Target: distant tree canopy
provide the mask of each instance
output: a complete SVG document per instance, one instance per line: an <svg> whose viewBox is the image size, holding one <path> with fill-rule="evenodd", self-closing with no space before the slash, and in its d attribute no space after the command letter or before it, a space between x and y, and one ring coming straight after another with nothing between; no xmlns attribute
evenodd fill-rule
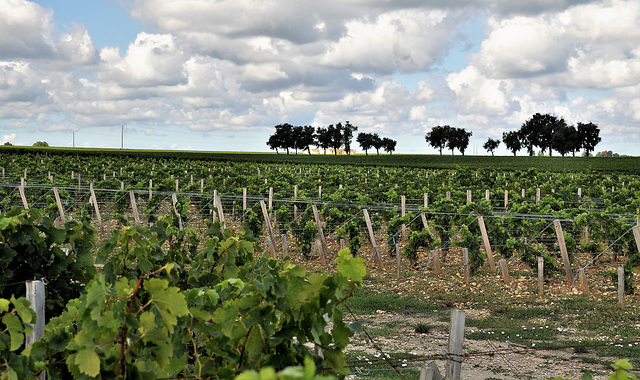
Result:
<svg viewBox="0 0 640 380"><path fill-rule="evenodd" d="M353 138L353 133L359 128L346 121L344 125L340 123L326 127L300 126L294 126L288 123L277 125L275 127L275 133L270 136L267 142L269 148L279 153L279 150L285 150L289 154L291 150L295 150L296 155L300 149L301 152L307 151L311 155L311 146L315 146L324 150L325 154L327 149L333 148L335 155L342 146L347 154L351 154L351 145Z"/></svg>
<svg viewBox="0 0 640 380"><path fill-rule="evenodd" d="M388 153L390 154L394 151L397 144L397 141L386 137L382 138L376 133L359 133L356 140L360 146L365 152L368 156L368 149L376 149L378 156L380 149L384 149Z"/></svg>
<svg viewBox="0 0 640 380"><path fill-rule="evenodd" d="M442 149L446 147L454 153L454 149L458 149L461 153L463 155L468 146L470 137L472 136L472 132L469 132L462 128L455 128L448 125L436 126L432 128L432 130L425 135L425 139L428 144L437 149L439 149L440 155L442 155Z"/></svg>
<svg viewBox="0 0 640 380"><path fill-rule="evenodd" d="M548 150L550 157L554 150L563 156L570 153L574 156L576 152L583 148L588 156L595 148L595 147L601 140L599 135L600 131L597 125L591 122L586 124L582 123L577 123L577 128L567 124L563 118L548 114L535 113L530 119L523 123L519 131L503 132L503 141L507 147L514 155L522 148L526 148L527 152L530 156L534 155L534 148L540 148L543 152Z"/></svg>
<svg viewBox="0 0 640 380"><path fill-rule="evenodd" d="M33 144L34 147L49 147L49 144L45 141L38 141Z"/></svg>
<svg viewBox="0 0 640 380"><path fill-rule="evenodd" d="M483 146L483 148L492 154L493 157L494 153L494 152L500 144L500 140L499 139L495 139L489 138L485 143Z"/></svg>

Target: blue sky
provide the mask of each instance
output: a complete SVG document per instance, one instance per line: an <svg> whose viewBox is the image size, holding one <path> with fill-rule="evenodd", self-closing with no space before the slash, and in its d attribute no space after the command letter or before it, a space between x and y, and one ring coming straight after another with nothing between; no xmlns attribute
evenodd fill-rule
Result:
<svg viewBox="0 0 640 380"><path fill-rule="evenodd" d="M184 149L227 151L267 151L265 143L275 124L286 123L323 126L348 120L363 132L374 132L398 140L397 153L437 153L423 139L432 126L447 124L474 132L467 153L489 154L481 147L488 138L500 138L504 131L515 130L535 113L549 113L562 117L570 124L592 121L600 126L602 141L597 148L637 156L640 136L640 6L637 1L548 0L543 3L488 0L379 2L372 0L346 2L222 0L218 2L145 0L6 0L0 3L0 141L27 146L43 139L53 146L72 146L72 128L76 128L75 146L120 147L121 122L125 122L124 145L128 148ZM510 154L502 145L496 154Z"/></svg>

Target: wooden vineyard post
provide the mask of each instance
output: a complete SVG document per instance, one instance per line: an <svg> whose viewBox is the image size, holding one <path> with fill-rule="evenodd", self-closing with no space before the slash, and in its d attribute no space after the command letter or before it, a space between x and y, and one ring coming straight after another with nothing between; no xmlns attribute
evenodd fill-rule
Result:
<svg viewBox="0 0 640 380"><path fill-rule="evenodd" d="M538 274L537 278L538 282L538 296L542 296L544 292L544 258L540 256L537 258L538 268Z"/></svg>
<svg viewBox="0 0 640 380"><path fill-rule="evenodd" d="M509 194L508 190L505 190L504 193L504 208L506 209L508 205L508 202Z"/></svg>
<svg viewBox="0 0 640 380"><path fill-rule="evenodd" d="M153 181L151 178L149 181L149 198L147 199L151 200L152 198Z"/></svg>
<svg viewBox="0 0 640 380"><path fill-rule="evenodd" d="M204 178L201 178L200 183L200 192L202 195L204 188Z"/></svg>
<svg viewBox="0 0 640 380"><path fill-rule="evenodd" d="M636 225L632 230L633 230L634 237L638 251L640 252L640 226Z"/></svg>
<svg viewBox="0 0 640 380"><path fill-rule="evenodd" d="M283 256L286 257L288 252L287 235L286 233L285 233L281 235L282 248Z"/></svg>
<svg viewBox="0 0 640 380"><path fill-rule="evenodd" d="M268 212L265 202L262 199L259 201L265 222L267 226L267 230L269 235L268 238L268 243L272 258L276 258L276 252L274 242L274 237Z"/></svg>
<svg viewBox="0 0 640 380"><path fill-rule="evenodd" d="M177 198L176 193L172 193L172 202L173 210L175 214L178 218L179 224L179 230L182 231L183 229L182 219L181 216L176 207L177 203Z"/></svg>
<svg viewBox="0 0 640 380"><path fill-rule="evenodd" d="M490 190L488 189L486 190L485 191L485 199L486 201L490 201Z"/></svg>
<svg viewBox="0 0 640 380"><path fill-rule="evenodd" d="M295 200L297 200L298 190L298 186L296 185L294 185L294 221L297 221L298 217L298 211L296 203L295 205Z"/></svg>
<svg viewBox="0 0 640 380"><path fill-rule="evenodd" d="M322 197L322 187L320 184L318 187L318 199L321 199Z"/></svg>
<svg viewBox="0 0 640 380"><path fill-rule="evenodd" d="M434 251L433 254L433 258L434 272L436 275L440 275L442 272L439 258L439 254L438 251Z"/></svg>
<svg viewBox="0 0 640 380"><path fill-rule="evenodd" d="M93 183L90 183L90 203L93 203L94 208L98 222L101 232L104 232L104 229L97 200L94 190L93 185Z"/></svg>
<svg viewBox="0 0 640 380"><path fill-rule="evenodd" d="M469 257L468 250L467 248L463 248L463 258L464 282L466 287L470 287L470 278Z"/></svg>
<svg viewBox="0 0 640 380"><path fill-rule="evenodd" d="M425 213L421 213L421 218L423 226L424 229L428 229L428 221L427 221Z"/></svg>
<svg viewBox="0 0 640 380"><path fill-rule="evenodd" d="M375 240L375 236L373 231L372 224L370 219L369 214L367 209L363 209L363 213L365 218L365 222L369 233L370 241L372 245L372 253L377 265L382 269L384 269L384 264L383 264L380 252Z"/></svg>
<svg viewBox="0 0 640 380"><path fill-rule="evenodd" d="M80 191L81 187L81 175L82 174L78 173L78 191Z"/></svg>
<svg viewBox="0 0 640 380"><path fill-rule="evenodd" d="M540 203L541 195L540 187L537 187L536 190L536 205L538 205Z"/></svg>
<svg viewBox="0 0 640 380"><path fill-rule="evenodd" d="M216 194L214 200L218 214L218 217L222 225L222 229L226 229L226 225L225 220L223 209L220 196Z"/></svg>
<svg viewBox="0 0 640 380"><path fill-rule="evenodd" d="M62 223L63 225L65 222L65 217L63 208L61 202L59 194L57 187L53 187L54 196L56 201Z"/></svg>
<svg viewBox="0 0 640 380"><path fill-rule="evenodd" d="M401 197L401 217L405 218L406 212L406 198L403 194ZM406 240L406 224L403 223L401 227L401 238L403 242Z"/></svg>
<svg viewBox="0 0 640 380"><path fill-rule="evenodd" d="M19 187L19 191L23 205L24 209L28 211L29 207L25 194L25 179L23 178L21 178L21 183Z"/></svg>
<svg viewBox="0 0 640 380"><path fill-rule="evenodd" d="M437 366L433 360L429 360L420 370L420 375L419 380L442 380L442 377Z"/></svg>
<svg viewBox="0 0 640 380"><path fill-rule="evenodd" d="M490 270L495 273L496 269L495 263L493 257L490 243L485 224L482 216L478 216L478 221L482 236L484 246L487 256L489 262Z"/></svg>
<svg viewBox="0 0 640 380"><path fill-rule="evenodd" d="M423 208L428 208L428 195L429 194L425 193L423 195Z"/></svg>
<svg viewBox="0 0 640 380"><path fill-rule="evenodd" d="M120 190L123 191L124 189L124 183L122 180L120 183Z"/></svg>
<svg viewBox="0 0 640 380"><path fill-rule="evenodd" d="M451 199L451 193L452 192L448 191L446 193L446 199L449 200Z"/></svg>
<svg viewBox="0 0 640 380"><path fill-rule="evenodd" d="M176 193L179 192L179 180L177 179L175 179L175 191Z"/></svg>
<svg viewBox="0 0 640 380"><path fill-rule="evenodd" d="M32 325L33 327L32 333L25 337L25 347L29 347L44 335L45 321L45 289L44 282L40 280L26 281L26 298L31 304L31 309L35 311L36 317L35 325Z"/></svg>
<svg viewBox="0 0 640 380"><path fill-rule="evenodd" d="M268 200L268 210L272 210L273 206L273 187L269 187Z"/></svg>
<svg viewBox="0 0 640 380"><path fill-rule="evenodd" d="M401 276L401 263L400 248L398 244L395 244L395 248L397 265L397 278L399 279Z"/></svg>
<svg viewBox="0 0 640 380"><path fill-rule="evenodd" d="M328 256L328 249L326 240L323 232L322 225L318 211L317 206L313 203L312 208L313 213L318 232L320 244L320 253L322 263L325 263Z"/></svg>
<svg viewBox="0 0 640 380"><path fill-rule="evenodd" d="M129 193L130 197L130 201L133 212L136 225L139 226L141 225L140 219L137 207L135 196L135 195L132 189Z"/></svg>
<svg viewBox="0 0 640 380"><path fill-rule="evenodd" d="M190 177L190 185L193 185L194 181L193 183L193 174L191 174Z"/></svg>
<svg viewBox="0 0 640 380"><path fill-rule="evenodd" d="M446 365L446 374L445 378L448 380L460 380L461 376L461 365L463 361L463 354L462 356L465 323L465 311L456 309L451 311L451 324L450 329L448 359Z"/></svg>
<svg viewBox="0 0 640 380"><path fill-rule="evenodd" d="M501 259L499 262L501 270L503 276L503 280L506 285L509 286L511 281L510 276L508 271L508 267L507 262L505 259Z"/></svg>
<svg viewBox="0 0 640 380"><path fill-rule="evenodd" d="M244 212L247 208L247 188L243 188L243 210Z"/></svg>
<svg viewBox="0 0 640 380"><path fill-rule="evenodd" d="M573 280L573 277L571 272L570 263L563 233L560 221L556 219L553 223L554 223L556 233L559 246L560 246L561 254L565 270L566 277L567 283L571 284Z"/></svg>
<svg viewBox="0 0 640 380"><path fill-rule="evenodd" d="M619 265L617 273L618 275L618 301L621 308L625 308L625 299L624 288L625 282L624 269L623 265Z"/></svg>
<svg viewBox="0 0 640 380"><path fill-rule="evenodd" d="M472 203L472 194L471 190L467 190L467 204Z"/></svg>
<svg viewBox="0 0 640 380"><path fill-rule="evenodd" d="M588 286L584 269L579 269L578 272L579 279L582 293L585 294L590 294L590 291Z"/></svg>

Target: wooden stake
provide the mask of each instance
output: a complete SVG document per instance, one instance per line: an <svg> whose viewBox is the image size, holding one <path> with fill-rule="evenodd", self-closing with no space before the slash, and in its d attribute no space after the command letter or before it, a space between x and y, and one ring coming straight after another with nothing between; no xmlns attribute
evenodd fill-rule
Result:
<svg viewBox="0 0 640 380"><path fill-rule="evenodd" d="M243 210L244 212L247 208L247 188L243 188Z"/></svg>
<svg viewBox="0 0 640 380"><path fill-rule="evenodd" d="M571 271L570 263L563 233L560 221L556 219L554 222L555 229L559 246L560 246L561 254L565 270L566 278L567 282L571 285L573 278Z"/></svg>
<svg viewBox="0 0 640 380"><path fill-rule="evenodd" d="M90 195L91 193L90 199L90 203L93 203L94 208L101 232L104 232L104 229L97 200L94 190L93 185L93 183L90 183Z"/></svg>
<svg viewBox="0 0 640 380"><path fill-rule="evenodd" d="M368 210L363 209L363 213L365 218L365 222L368 230L371 244L372 244L373 256L376 263L382 270L384 267L379 249L376 243L371 221L369 215Z"/></svg>
<svg viewBox="0 0 640 380"><path fill-rule="evenodd" d="M26 298L31 304L30 308L36 312L36 319L35 324L32 324L33 328L32 332L25 337L25 347L29 347L44 335L45 321L45 286L43 281L39 280L26 282Z"/></svg>
<svg viewBox="0 0 640 380"><path fill-rule="evenodd" d="M425 193L423 195L423 208L428 208L428 195L429 194Z"/></svg>
<svg viewBox="0 0 640 380"><path fill-rule="evenodd" d="M273 202L273 187L269 187L268 200L268 209L271 210L272 210Z"/></svg>
<svg viewBox="0 0 640 380"><path fill-rule="evenodd" d="M505 259L501 259L499 262L503 278L504 283L508 286L509 286L511 281L510 278L508 271L507 261Z"/></svg>
<svg viewBox="0 0 640 380"><path fill-rule="evenodd" d="M135 196L135 195L132 189L129 193L130 195L130 201L134 216L135 222L137 226L140 226L141 224L137 207Z"/></svg>
<svg viewBox="0 0 640 380"><path fill-rule="evenodd" d="M446 199L449 200L451 199L451 193L452 192L448 191L446 193Z"/></svg>
<svg viewBox="0 0 640 380"><path fill-rule="evenodd" d="M618 267L618 301L621 308L625 308L625 298L624 285L625 281L624 270L623 264Z"/></svg>
<svg viewBox="0 0 640 380"><path fill-rule="evenodd" d="M433 252L433 257L434 273L437 275L441 275L442 273L439 257L439 253L437 250Z"/></svg>
<svg viewBox="0 0 640 380"><path fill-rule="evenodd" d="M21 184L19 187L19 191L23 205L23 208L26 210L30 209L25 195L25 179L23 178L21 178Z"/></svg>
<svg viewBox="0 0 640 380"><path fill-rule="evenodd" d="M490 190L488 189L486 190L485 191L485 199L486 201L490 201Z"/></svg>
<svg viewBox="0 0 640 380"><path fill-rule="evenodd" d="M472 203L472 194L471 190L467 190L467 204Z"/></svg>
<svg viewBox="0 0 640 380"><path fill-rule="evenodd" d="M466 287L470 287L470 278L469 257L468 250L467 248L463 248L463 256L464 282Z"/></svg>
<svg viewBox="0 0 640 380"><path fill-rule="evenodd" d="M398 244L395 244L395 248L397 265L397 278L399 279L401 276L401 261L400 248Z"/></svg>
<svg viewBox="0 0 640 380"><path fill-rule="evenodd" d="M315 204L313 204L312 209L318 232L320 244L319 250L322 263L325 263L328 256L328 249L326 240L323 232L322 225L319 214L317 208Z"/></svg>
<svg viewBox="0 0 640 380"><path fill-rule="evenodd" d="M541 197L541 194L540 189L538 186L536 189L536 205L538 205L540 201Z"/></svg>
<svg viewBox="0 0 640 380"><path fill-rule="evenodd" d="M632 230L634 235L634 237L638 251L640 252L640 226L636 225Z"/></svg>
<svg viewBox="0 0 640 380"><path fill-rule="evenodd" d="M464 334L465 322L465 311L456 309L451 311L451 322L449 340L449 352L452 356L447 358L446 367L446 374L445 378L448 380L460 380L461 376L461 365L463 361L463 357L462 355Z"/></svg>
<svg viewBox="0 0 640 380"><path fill-rule="evenodd" d="M506 209L508 205L508 202L509 194L508 190L505 190L504 193L504 208Z"/></svg>
<svg viewBox="0 0 640 380"><path fill-rule="evenodd" d="M59 194L57 187L53 187L54 196L56 201L62 223L63 225L65 222L65 217L63 208L61 202Z"/></svg>
<svg viewBox="0 0 640 380"><path fill-rule="evenodd" d="M286 257L288 252L287 233L281 235L283 257Z"/></svg>
<svg viewBox="0 0 640 380"><path fill-rule="evenodd" d="M484 246L491 271L495 273L496 269L491 247L485 224L482 216L478 216L478 221L482 236Z"/></svg>
<svg viewBox="0 0 640 380"><path fill-rule="evenodd" d="M151 178L149 181L149 198L147 199L151 200L152 199L152 195L153 181Z"/></svg>
<svg viewBox="0 0 640 380"><path fill-rule="evenodd" d="M267 226L267 230L269 235L268 238L268 243L272 258L276 258L276 256L277 256L274 243L274 237L269 216L265 202L262 199L259 201L265 222Z"/></svg>
<svg viewBox="0 0 640 380"><path fill-rule="evenodd" d="M176 193L172 193L172 204L175 215L178 217L179 225L179 230L182 231L183 229L182 218L176 207L177 203L177 198Z"/></svg>
<svg viewBox="0 0 640 380"><path fill-rule="evenodd" d="M406 198L403 194L401 197L401 217L405 217L406 213ZM401 227L401 240L404 242L406 239L406 224L403 223Z"/></svg>
<svg viewBox="0 0 640 380"><path fill-rule="evenodd" d="M579 269L578 272L579 279L582 293L585 294L590 294L590 291L588 286L584 269Z"/></svg>
<svg viewBox="0 0 640 380"><path fill-rule="evenodd" d="M540 256L537 258L538 268L538 274L537 278L538 282L538 296L542 296L544 292L544 258Z"/></svg>
<svg viewBox="0 0 640 380"><path fill-rule="evenodd" d="M179 192L179 180L177 179L175 179L175 191L176 193Z"/></svg>
<svg viewBox="0 0 640 380"><path fill-rule="evenodd" d="M226 229L226 225L225 220L223 209L220 196L216 194L214 200L218 212L218 216L221 223L223 229Z"/></svg>

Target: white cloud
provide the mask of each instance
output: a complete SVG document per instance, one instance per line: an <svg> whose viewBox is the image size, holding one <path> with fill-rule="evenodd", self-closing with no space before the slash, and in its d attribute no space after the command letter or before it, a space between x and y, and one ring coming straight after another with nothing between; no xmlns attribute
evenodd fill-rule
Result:
<svg viewBox="0 0 640 380"><path fill-rule="evenodd" d="M183 83L187 80L182 67L189 57L188 52L177 45L175 37L165 34L157 34L139 33L134 43L130 44L124 57L121 57L117 48L106 48L101 51L100 56L102 64L100 79L104 81L115 81L122 87L141 87L175 85Z"/></svg>
<svg viewBox="0 0 640 380"><path fill-rule="evenodd" d="M0 4L0 52L2 59L15 58L46 58L53 56L54 46L53 38L55 31L52 21L52 12L46 10L35 3L23 0L3 0Z"/></svg>
<svg viewBox="0 0 640 380"><path fill-rule="evenodd" d="M12 143L12 145L15 141L17 136L15 132L14 133L3 135L1 142L1 144L10 143Z"/></svg>

